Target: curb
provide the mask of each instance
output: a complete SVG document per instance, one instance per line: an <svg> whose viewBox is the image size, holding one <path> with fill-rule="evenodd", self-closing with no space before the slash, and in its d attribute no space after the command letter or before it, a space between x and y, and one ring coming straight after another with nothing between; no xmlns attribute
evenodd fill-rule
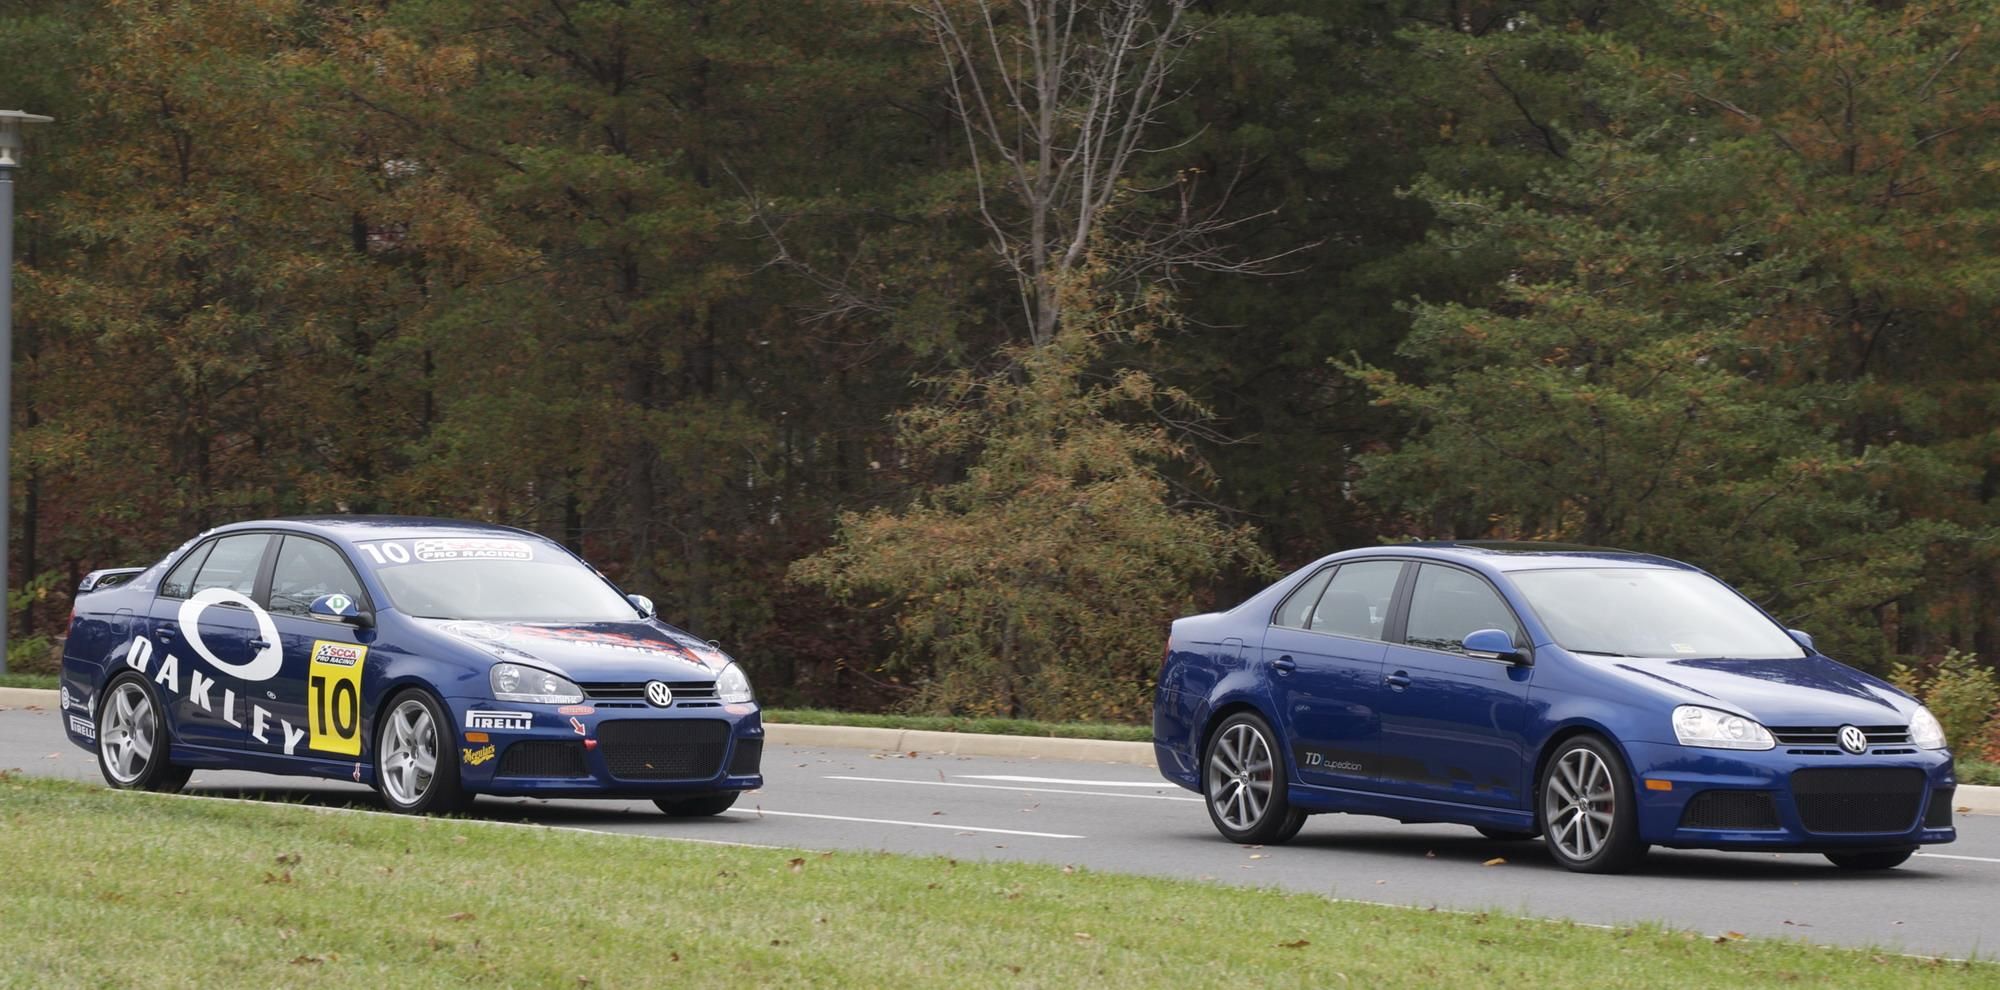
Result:
<svg viewBox="0 0 2000 990"><path fill-rule="evenodd" d="M1156 766L1151 743L1030 736L1013 736L846 726L765 723L766 739L779 745L859 749L885 752L1043 759L1145 766ZM1981 814L2000 814L2000 786L1960 785L1954 794L1953 808ZM57 691L0 687L0 707L37 706L54 712L58 699Z"/></svg>

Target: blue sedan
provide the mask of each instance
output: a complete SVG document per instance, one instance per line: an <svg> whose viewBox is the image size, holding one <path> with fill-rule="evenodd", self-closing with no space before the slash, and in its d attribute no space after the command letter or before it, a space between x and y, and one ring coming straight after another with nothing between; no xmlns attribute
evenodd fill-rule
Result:
<svg viewBox="0 0 2000 990"><path fill-rule="evenodd" d="M1693 566L1652 555L1553 544L1460 542L1406 545L1346 551L1315 561L1229 611L1176 620L1158 682L1154 728L1156 756L1164 776L1204 796L1214 828L1233 842L1274 843L1291 839L1311 813L1344 812L1469 825L1497 840L1542 837L1556 862L1575 871L1606 873L1629 869L1649 847L1818 851L1843 869L1888 869L1905 861L1920 844L1952 842L1953 765L1940 724L1922 705L1890 684L1817 653L1808 635L1784 627L1727 585Z"/></svg>
<svg viewBox="0 0 2000 990"><path fill-rule="evenodd" d="M569 549L533 533L494 525L418 518L340 516L241 523L206 532L150 567L95 571L83 579L64 652L59 705L69 739L94 752L110 786L174 792L196 768L227 768L347 780L376 787L390 809L418 814L462 809L474 794L650 798L669 815L715 815L761 783L762 721L745 671L713 645L657 619L648 599L625 595Z"/></svg>

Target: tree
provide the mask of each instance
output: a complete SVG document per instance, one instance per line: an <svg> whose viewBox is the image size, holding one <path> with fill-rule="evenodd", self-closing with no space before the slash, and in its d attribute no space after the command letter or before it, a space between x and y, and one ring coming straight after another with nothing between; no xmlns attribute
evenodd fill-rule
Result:
<svg viewBox="0 0 2000 990"><path fill-rule="evenodd" d="M1173 490L1160 466L1189 452L1170 424L1173 417L1202 414L1190 399L1131 369L1104 373L1099 362L1108 341L1155 331L1160 296L1121 312L1074 282L1065 288L1066 325L1050 344L1012 347L1013 367L991 374L959 373L943 382L941 401L902 414L897 431L906 455L930 461L969 458L963 478L928 488L907 508L843 514L834 545L794 566L793 578L886 610L897 636L889 670L915 681L914 708L984 715L1137 720L1148 710L1165 627L1172 618L1193 609L1198 587L1238 568L1261 570L1268 566L1247 528L1229 528ZM1118 419L1120 410L1161 417L1143 425Z"/></svg>

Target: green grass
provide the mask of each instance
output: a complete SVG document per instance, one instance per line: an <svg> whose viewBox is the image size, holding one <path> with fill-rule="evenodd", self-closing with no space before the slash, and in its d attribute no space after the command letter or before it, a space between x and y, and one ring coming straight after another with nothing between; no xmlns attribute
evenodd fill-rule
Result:
<svg viewBox="0 0 2000 990"><path fill-rule="evenodd" d="M1959 758L1954 761L1956 775L1960 784L2000 786L2000 764L1969 758Z"/></svg>
<svg viewBox="0 0 2000 990"><path fill-rule="evenodd" d="M8 869L0 904L0 986L540 986L547 987L708 986L1381 987L1750 986L1929 987L2000 984L2000 968L1826 948L1791 941L1721 940L1645 927L1610 930L1484 914L1441 913L1337 902L1317 896L1028 865L710 845L454 820L431 820L108 791L98 786L0 775L0 843Z"/></svg>
<svg viewBox="0 0 2000 990"><path fill-rule="evenodd" d="M0 687L55 690L59 685L57 676L52 674L28 674L8 673L0 675Z"/></svg>
<svg viewBox="0 0 2000 990"><path fill-rule="evenodd" d="M1152 734L1150 726L1111 723L1053 722L991 718L847 713L820 709L765 709L762 716L768 722L819 725L837 725L1024 736L1037 736L1151 742Z"/></svg>

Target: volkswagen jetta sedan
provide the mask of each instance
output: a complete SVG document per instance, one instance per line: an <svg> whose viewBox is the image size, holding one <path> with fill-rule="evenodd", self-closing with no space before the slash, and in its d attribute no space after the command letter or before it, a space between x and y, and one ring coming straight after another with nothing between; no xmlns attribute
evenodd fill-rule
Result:
<svg viewBox="0 0 2000 990"><path fill-rule="evenodd" d="M1723 582L1687 564L1647 554L1540 543L1432 543L1352 550L1319 559L1228 611L1175 621L1158 683L1154 725L1156 757L1165 777L1204 795L1213 826L1232 842L1269 843L1291 839L1311 813L1344 812L1470 825L1496 840L1541 837L1557 863L1583 873L1628 869L1650 847L1819 852L1844 869L1887 869L1902 863L1922 844L1952 842L1953 765L1940 724L1920 703L1883 681L1817 653L1808 635L1787 629Z"/></svg>
<svg viewBox="0 0 2000 990"><path fill-rule="evenodd" d="M417 813L457 810L475 794L651 798L670 815L714 815L728 808L742 791L761 786L762 721L746 673L715 646L657 619L650 600L623 592L560 544L529 532L481 523L398 517L337 516L239 523L204 533L150 567L92 571L81 583L64 653L59 701L67 736L95 753L111 787L177 791L196 768L226 768L347 780L375 787L392 810Z"/></svg>

